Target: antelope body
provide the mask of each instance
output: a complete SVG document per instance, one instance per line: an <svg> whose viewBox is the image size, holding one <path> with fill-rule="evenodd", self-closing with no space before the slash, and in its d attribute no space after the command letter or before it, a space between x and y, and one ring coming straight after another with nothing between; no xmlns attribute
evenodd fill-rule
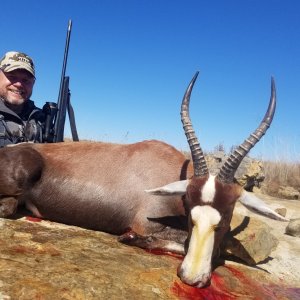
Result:
<svg viewBox="0 0 300 300"><path fill-rule="evenodd" d="M185 283L199 287L209 284L212 270L212 261L223 238L229 227L235 203L238 199L247 207L277 220L286 220L268 207L259 199L244 191L234 180L234 174L243 158L266 131L272 120L275 109L275 86L272 80L272 94L268 110L263 121L255 132L233 152L216 177L209 175L202 150L193 130L188 111L190 96L198 72L189 85L182 102L181 114L183 125L191 150L193 163L189 161L182 153L171 146L162 142L152 140L128 145L88 142L45 144L24 144L0 149L0 213L3 218L14 213L18 205L25 205L35 216L59 222L120 235L119 240L128 244L150 249L158 248L186 255L177 273Z"/></svg>

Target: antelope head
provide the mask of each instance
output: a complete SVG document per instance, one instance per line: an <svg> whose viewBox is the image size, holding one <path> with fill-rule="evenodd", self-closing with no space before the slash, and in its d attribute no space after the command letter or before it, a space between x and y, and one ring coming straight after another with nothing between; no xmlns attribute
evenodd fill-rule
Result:
<svg viewBox="0 0 300 300"><path fill-rule="evenodd" d="M235 180L234 176L236 171L243 159L254 145L258 142L268 129L272 121L276 105L276 95L274 79L271 80L271 97L267 111L262 121L259 126L242 144L238 146L228 158L216 176L210 174L205 160L204 155L194 131L189 115L189 105L191 93L199 72L197 72L191 81L185 93L181 107L181 118L191 153L194 169L194 176L190 179L171 183L165 186L146 191L155 195L186 195L183 197L188 219L188 224L189 232L185 247L186 254L182 263L178 269L178 275L182 281L190 285L198 287L204 287L210 283L212 268L212 261L218 252L220 244L225 234L229 229L234 207L238 200L249 209L272 218L285 221L287 220L268 207L264 202L250 193L246 192Z"/></svg>

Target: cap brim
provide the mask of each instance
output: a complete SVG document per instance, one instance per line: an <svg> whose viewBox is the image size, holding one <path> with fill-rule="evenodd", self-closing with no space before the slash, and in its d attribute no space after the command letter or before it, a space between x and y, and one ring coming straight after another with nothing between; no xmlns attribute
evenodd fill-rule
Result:
<svg viewBox="0 0 300 300"><path fill-rule="evenodd" d="M35 77L35 73L32 68L29 67L25 65L10 65L12 66L7 66L4 68L1 69L5 72L9 72L19 69L23 69L27 71L34 77Z"/></svg>

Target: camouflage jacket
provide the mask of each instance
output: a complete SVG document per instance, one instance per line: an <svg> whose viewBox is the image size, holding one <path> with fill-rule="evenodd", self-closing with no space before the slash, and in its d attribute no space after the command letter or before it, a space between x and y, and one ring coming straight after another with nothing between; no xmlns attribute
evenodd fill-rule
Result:
<svg viewBox="0 0 300 300"><path fill-rule="evenodd" d="M27 100L26 104L21 114L17 114L7 107L0 98L0 147L3 147L9 144L14 144L22 142L28 142L28 141L40 143L43 142L43 132L45 117L43 111L35 106L33 101Z"/></svg>

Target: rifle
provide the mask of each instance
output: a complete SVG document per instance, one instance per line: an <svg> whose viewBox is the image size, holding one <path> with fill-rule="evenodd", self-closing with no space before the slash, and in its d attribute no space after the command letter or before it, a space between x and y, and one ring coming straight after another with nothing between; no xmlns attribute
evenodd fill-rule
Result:
<svg viewBox="0 0 300 300"><path fill-rule="evenodd" d="M70 100L71 95L69 87L69 76L65 76L66 67L68 55L69 45L72 25L72 21L69 20L65 47L63 64L61 78L58 100L57 103L53 102L48 102L44 105L43 110L46 116L45 122L44 133L44 142L64 142L64 129L65 125L66 113L68 111L69 118L71 130L73 141L79 141L76 126L74 112Z"/></svg>

